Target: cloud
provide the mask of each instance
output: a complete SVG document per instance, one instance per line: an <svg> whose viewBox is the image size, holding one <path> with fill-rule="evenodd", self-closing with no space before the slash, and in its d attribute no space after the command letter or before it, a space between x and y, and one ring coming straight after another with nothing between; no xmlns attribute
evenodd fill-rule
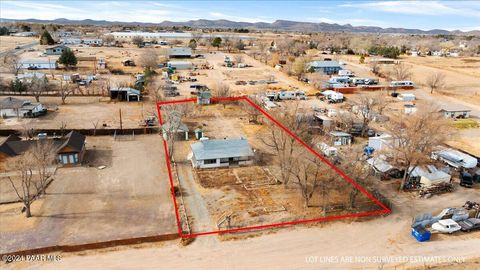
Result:
<svg viewBox="0 0 480 270"><path fill-rule="evenodd" d="M444 15L469 16L480 16L480 5L472 1L466 2L459 1L453 2L446 2L442 3L437 1L381 1L383 2L351 3L338 5L342 7L361 8L365 10L373 10L394 13L418 15L437 15L435 16Z"/></svg>

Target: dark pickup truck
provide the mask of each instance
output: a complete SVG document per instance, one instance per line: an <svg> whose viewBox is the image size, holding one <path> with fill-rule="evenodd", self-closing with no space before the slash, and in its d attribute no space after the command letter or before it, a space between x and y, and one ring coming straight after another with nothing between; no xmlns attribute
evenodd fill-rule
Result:
<svg viewBox="0 0 480 270"><path fill-rule="evenodd" d="M480 219L476 218L470 218L462 221L460 221L456 222L460 225L462 231L467 232L469 232L475 230L479 230L480 228Z"/></svg>

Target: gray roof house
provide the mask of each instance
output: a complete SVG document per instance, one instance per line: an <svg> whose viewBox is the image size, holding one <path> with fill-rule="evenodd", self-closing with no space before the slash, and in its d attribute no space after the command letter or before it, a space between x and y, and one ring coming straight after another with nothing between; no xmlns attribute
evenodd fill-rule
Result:
<svg viewBox="0 0 480 270"><path fill-rule="evenodd" d="M36 117L41 115L46 114L47 110L43 104L39 103L34 103L30 101L26 100L22 100L15 98L11 97L7 97L0 101L0 117L4 118L11 117Z"/></svg>
<svg viewBox="0 0 480 270"><path fill-rule="evenodd" d="M469 118L471 110L463 107L450 106L446 106L439 110L439 113L444 114L442 115L446 118Z"/></svg>
<svg viewBox="0 0 480 270"><path fill-rule="evenodd" d="M20 155L27 151L37 143L45 141L50 141L57 155L57 160L59 164L67 165L80 164L83 158L85 152L86 136L75 131L68 132L68 134L61 138L50 138L34 140L23 140L19 137L15 135L10 135L4 140L0 142L0 161L3 161L9 158Z"/></svg>
<svg viewBox="0 0 480 270"><path fill-rule="evenodd" d="M249 165L253 163L253 159L254 153L251 148L246 139L240 138L242 139L225 139L203 140L200 141L191 145L191 150L192 150L190 159L194 168L199 168L203 169L208 168L214 168L236 166Z"/></svg>
<svg viewBox="0 0 480 270"><path fill-rule="evenodd" d="M26 60L22 60L20 63L20 68L25 69L35 69L33 70L40 69L55 69L59 66L56 60L44 60L32 59L28 59Z"/></svg>
<svg viewBox="0 0 480 270"><path fill-rule="evenodd" d="M129 101L127 102L134 101L140 101L141 97L141 93L139 90L127 87L120 87L118 88L111 88L110 91L110 97L112 100Z"/></svg>
<svg viewBox="0 0 480 270"><path fill-rule="evenodd" d="M338 73L338 71L342 69L342 68L339 62L335 61L314 61L308 64L308 69L312 69L316 72L322 72L329 75Z"/></svg>
<svg viewBox="0 0 480 270"><path fill-rule="evenodd" d="M174 48L170 48L168 52L170 58L191 58L192 56L192 51L190 48L184 47L176 47Z"/></svg>
<svg viewBox="0 0 480 270"><path fill-rule="evenodd" d="M62 44L58 45L52 46L51 47L47 47L45 50L45 54L48 55L61 55L68 47Z"/></svg>

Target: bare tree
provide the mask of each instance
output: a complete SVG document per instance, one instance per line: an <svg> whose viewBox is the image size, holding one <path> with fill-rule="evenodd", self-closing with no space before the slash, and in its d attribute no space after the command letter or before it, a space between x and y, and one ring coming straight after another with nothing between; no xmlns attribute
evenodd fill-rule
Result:
<svg viewBox="0 0 480 270"><path fill-rule="evenodd" d="M109 34L108 34L104 36L103 39L105 43L109 44L109 45L115 41L115 39L113 35Z"/></svg>
<svg viewBox="0 0 480 270"><path fill-rule="evenodd" d="M35 171L36 171L38 176L38 180L36 186L38 194L46 194L46 188L48 183L48 179L52 176L54 171L48 170L55 164L56 158L56 149L54 144L52 140L37 140L33 146L31 150L32 159L34 166Z"/></svg>
<svg viewBox="0 0 480 270"><path fill-rule="evenodd" d="M144 42L144 38L141 36L134 36L132 39L132 43L138 46L139 46Z"/></svg>
<svg viewBox="0 0 480 270"><path fill-rule="evenodd" d="M370 70L376 75L378 75L380 72L380 66L377 61L371 61L369 62Z"/></svg>
<svg viewBox="0 0 480 270"><path fill-rule="evenodd" d="M28 89L30 93L34 96L37 102L40 102L40 96L44 94L44 92L48 91L49 85L48 86L48 81L46 77L41 78L34 76L31 80L28 86Z"/></svg>
<svg viewBox="0 0 480 270"><path fill-rule="evenodd" d="M3 57L3 61L1 62L2 66L6 68L12 73L16 76L17 76L22 65L20 61L20 58L15 53L9 52Z"/></svg>
<svg viewBox="0 0 480 270"><path fill-rule="evenodd" d="M343 157L344 162L339 165L344 171L349 173L350 175L354 177L356 183L360 185L365 188L369 187L373 184L369 181L371 175L369 167L365 165L365 161L363 155L363 148L358 147L352 149L344 154ZM356 208L357 206L358 195L359 195L361 191L353 185L343 181L343 183L346 183L350 189L349 200L349 204L350 208Z"/></svg>
<svg viewBox="0 0 480 270"><path fill-rule="evenodd" d="M262 114L258 109L247 102L242 102L242 109L248 114L249 118L249 122L257 124L258 122L258 117L262 115ZM259 100L255 97L249 96L250 100L258 106L261 106Z"/></svg>
<svg viewBox="0 0 480 270"><path fill-rule="evenodd" d="M94 130L93 131L93 136L96 136L96 132L98 127L99 121L100 120L95 120L91 122L93 126Z"/></svg>
<svg viewBox="0 0 480 270"><path fill-rule="evenodd" d="M64 121L61 121L59 124L59 128L61 137L63 137L65 134L66 129L67 125L68 124Z"/></svg>
<svg viewBox="0 0 480 270"><path fill-rule="evenodd" d="M149 50L145 50L139 57L138 62L142 67L149 69L153 69L157 68L159 59L159 55L155 49L147 49Z"/></svg>
<svg viewBox="0 0 480 270"><path fill-rule="evenodd" d="M431 92L430 91L431 94L436 90L441 88L444 87L445 83L445 75L442 73L436 72L429 75L426 80L426 85L430 88Z"/></svg>
<svg viewBox="0 0 480 270"><path fill-rule="evenodd" d="M411 67L403 63L401 63L394 65L394 66L391 73L391 77L395 80L399 81L408 80L411 76L412 75L411 71Z"/></svg>
<svg viewBox="0 0 480 270"><path fill-rule="evenodd" d="M370 94L365 93L360 95L358 101L359 102L358 106L357 113L361 118L363 124L362 129L361 136L365 136L368 130L370 122L373 120L376 114L381 114L388 103L386 101L385 97L381 92Z"/></svg>
<svg viewBox="0 0 480 270"><path fill-rule="evenodd" d="M232 36L228 35L224 35L222 39L223 39L223 45L225 49L226 49L228 53L230 53L234 47L235 43L235 41Z"/></svg>
<svg viewBox="0 0 480 270"><path fill-rule="evenodd" d="M222 82L217 82L217 83L214 89L213 90L214 97L225 98L231 97L232 94L230 88L231 87L227 84ZM218 102L221 103L223 103L224 108L225 108L227 103L222 101Z"/></svg>
<svg viewBox="0 0 480 270"><path fill-rule="evenodd" d="M311 59L307 56L302 56L296 58L292 66L292 70L293 72L297 77L299 79L302 77L306 70L307 66Z"/></svg>
<svg viewBox="0 0 480 270"><path fill-rule="evenodd" d="M37 197L35 193L36 187L36 183L33 176L34 164L31 151L25 151L22 155L15 157L13 161L10 163L11 169L18 172L18 176L9 176L8 179L18 198L18 199L23 203L27 219L32 216L31 211L31 205Z"/></svg>
<svg viewBox="0 0 480 270"><path fill-rule="evenodd" d="M400 114L390 119L386 128L388 132L392 137L385 150L385 154L392 159L392 163L399 168L404 170L404 175L400 187L401 191L404 187L407 179L415 167L430 162L430 156L435 147L444 143L449 137L453 136L453 132L449 125L444 121L446 121L432 106L421 108L414 115L408 115Z"/></svg>
<svg viewBox="0 0 480 270"><path fill-rule="evenodd" d="M281 181L284 185L288 185L291 178L291 168L293 158L294 160L294 155L298 149L296 139L275 124L269 123L268 127L268 135L260 137L263 144L273 150L274 154L278 157L281 176ZM304 141L308 141L306 123L302 118L297 117L298 109L298 103L292 108L286 109L287 113L282 114L278 113L274 114L275 119L281 123L285 127Z"/></svg>
<svg viewBox="0 0 480 270"><path fill-rule="evenodd" d="M304 158L305 153L303 153L293 160L292 158L293 165L288 167L290 173L293 179L293 183L299 187L302 197L304 201L304 207L306 208L310 207L310 200L319 187L323 186L323 179L322 178L328 175L325 169L326 164L316 157L311 160L307 158ZM321 195L326 195L323 191ZM326 204L324 202L324 208L326 208Z"/></svg>
<svg viewBox="0 0 480 270"><path fill-rule="evenodd" d="M235 54L233 57L233 58L235 62L235 63L239 64L243 62L243 56L240 52L239 54Z"/></svg>
<svg viewBox="0 0 480 270"><path fill-rule="evenodd" d="M62 80L60 80L59 93L61 98L62 104L66 104L66 100L68 96L69 96L74 92L74 88L72 86L69 82L65 82Z"/></svg>
<svg viewBox="0 0 480 270"><path fill-rule="evenodd" d="M178 138L178 132L183 124L182 122L182 118L187 116L191 114L193 110L193 107L191 103L183 103L181 104L175 104L171 105L166 109L162 110L162 114L164 119L164 123L162 125L162 130L164 138L167 142L168 150L170 161L174 162L174 152L175 148L174 147L176 142Z"/></svg>

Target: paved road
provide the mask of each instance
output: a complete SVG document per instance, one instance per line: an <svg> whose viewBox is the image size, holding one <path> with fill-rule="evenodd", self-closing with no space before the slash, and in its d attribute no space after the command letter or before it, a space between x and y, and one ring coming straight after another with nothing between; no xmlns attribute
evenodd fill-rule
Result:
<svg viewBox="0 0 480 270"><path fill-rule="evenodd" d="M39 42L37 41L34 42L22 45L19 46L19 49L13 49L7 50L0 52L0 57L2 57L9 53L17 53L22 51L26 49L28 49L39 44Z"/></svg>

